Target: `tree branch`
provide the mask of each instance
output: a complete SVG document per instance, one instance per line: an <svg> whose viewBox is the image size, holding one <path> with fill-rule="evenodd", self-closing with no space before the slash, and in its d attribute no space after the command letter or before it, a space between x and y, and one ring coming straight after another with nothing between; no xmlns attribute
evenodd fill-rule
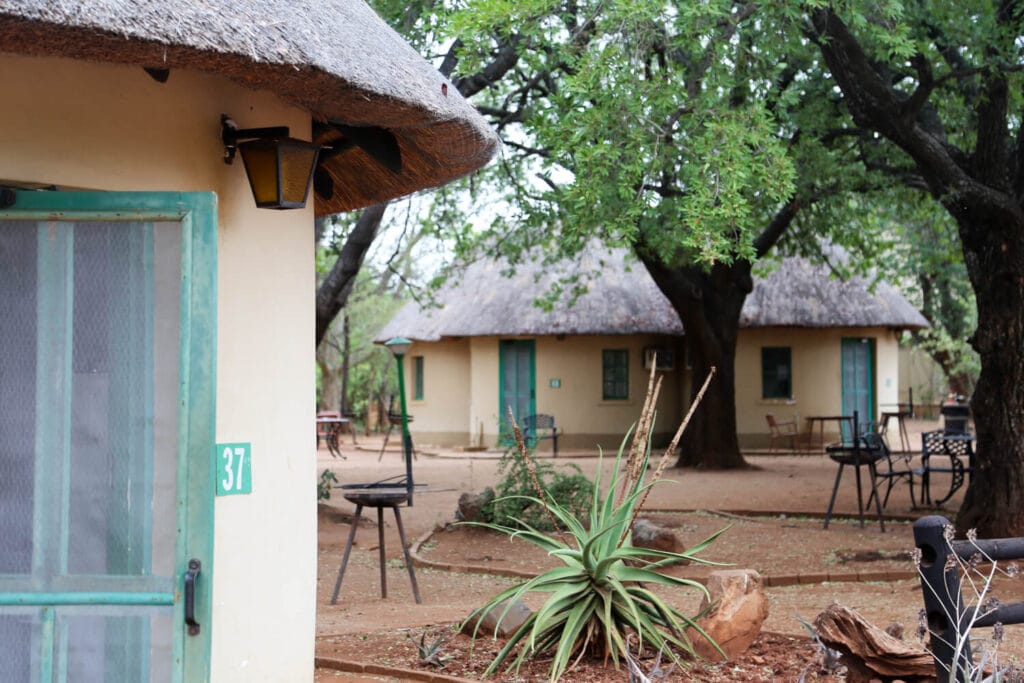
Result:
<svg viewBox="0 0 1024 683"><path fill-rule="evenodd" d="M379 228L387 206L386 202L365 208L345 242L336 262L318 289L316 296L316 329L315 344L319 345L336 315L345 305L354 285L356 277Z"/></svg>
<svg viewBox="0 0 1024 683"><path fill-rule="evenodd" d="M741 6L727 18L722 18L717 24L717 28L722 31L718 36L710 41L705 49L701 60L686 83L687 94L689 99L694 99L699 93L705 74L715 61L716 50L723 44L727 44L738 28L739 24L752 15L758 7L757 3L752 2Z"/></svg>
<svg viewBox="0 0 1024 683"><path fill-rule="evenodd" d="M858 125L879 131L910 155L927 181L932 194L947 204L952 211L963 212L968 205L985 206L1016 214L1020 208L1004 194L971 177L966 168L958 163L945 141L925 130L916 119L900 115L903 109L903 99L872 67L862 47L841 19L829 9L817 9L811 13L812 24L822 39L819 43L828 67L841 90L851 114Z"/></svg>
<svg viewBox="0 0 1024 683"><path fill-rule="evenodd" d="M462 95L468 98L500 80L507 73L519 62L518 46L522 41L521 35L515 34L501 42L491 62L478 73L452 79L453 83ZM465 45L461 39L457 39L452 45L444 59L440 68L442 74L449 76L453 73L458 63L457 52Z"/></svg>
<svg viewBox="0 0 1024 683"><path fill-rule="evenodd" d="M778 241L792 223L802 204L798 199L793 198L781 207L772 218L768 225L755 239L753 243L758 259L763 258Z"/></svg>
<svg viewBox="0 0 1024 683"><path fill-rule="evenodd" d="M935 83L930 62L922 54L918 53L911 58L911 63L918 75L918 86L902 106L901 116L916 118L929 99L935 87Z"/></svg>

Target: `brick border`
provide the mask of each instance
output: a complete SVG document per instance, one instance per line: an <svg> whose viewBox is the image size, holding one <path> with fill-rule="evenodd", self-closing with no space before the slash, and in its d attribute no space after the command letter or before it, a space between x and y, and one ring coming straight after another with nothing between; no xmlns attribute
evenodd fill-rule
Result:
<svg viewBox="0 0 1024 683"><path fill-rule="evenodd" d="M467 679L426 671L359 662L326 657L316 656L314 660L315 668L328 669L350 673L397 678L404 680L422 681L426 683L477 683L471 679Z"/></svg>

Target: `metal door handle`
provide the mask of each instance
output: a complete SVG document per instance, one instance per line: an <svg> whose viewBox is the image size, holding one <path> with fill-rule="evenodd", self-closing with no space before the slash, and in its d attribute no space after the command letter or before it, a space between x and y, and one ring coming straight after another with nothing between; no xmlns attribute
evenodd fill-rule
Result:
<svg viewBox="0 0 1024 683"><path fill-rule="evenodd" d="M200 625L195 618L195 587L196 581L201 570L201 564L199 560L194 558L189 560L188 569L184 578L184 620L187 627L187 631L190 636L197 636L200 632Z"/></svg>

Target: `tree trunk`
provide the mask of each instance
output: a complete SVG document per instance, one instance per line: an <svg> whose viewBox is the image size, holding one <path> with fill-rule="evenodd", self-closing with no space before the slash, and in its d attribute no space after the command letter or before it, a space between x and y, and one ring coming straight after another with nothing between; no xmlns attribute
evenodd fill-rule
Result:
<svg viewBox="0 0 1024 683"><path fill-rule="evenodd" d="M979 217L963 216L960 221L966 261L978 305L978 328L971 341L981 358L981 371L971 402L977 438L975 470L956 523L959 532L977 528L979 536L988 538L1024 535L1024 441L1020 438L1024 430L1024 216L1000 214Z"/></svg>
<svg viewBox="0 0 1024 683"><path fill-rule="evenodd" d="M339 411L343 417L350 408L348 401L348 392L351 357L351 331L349 315L347 309L343 314L342 322L344 331L343 336L340 392L339 405Z"/></svg>
<svg viewBox="0 0 1024 683"><path fill-rule="evenodd" d="M941 369L951 392L967 397L972 396L975 380L972 374L957 371L958 359L949 350L941 350L929 349L928 354Z"/></svg>
<svg viewBox="0 0 1024 683"><path fill-rule="evenodd" d="M349 234L335 264L324 279L316 294L316 329L315 344L319 346L336 315L345 306L365 257L376 236L388 204L384 203L365 208Z"/></svg>
<svg viewBox="0 0 1024 683"><path fill-rule="evenodd" d="M317 410L331 411L337 409L340 392L340 386L337 375L329 363L320 358L319 353L316 362L320 369L321 373L320 395Z"/></svg>
<svg viewBox="0 0 1024 683"><path fill-rule="evenodd" d="M668 267L654 257L640 257L661 291L669 300L682 321L694 379L690 400L694 398L710 368L716 367L716 375L682 439L677 466L694 466L711 469L741 468L748 466L739 449L736 425L735 394L735 355L740 313L747 294L752 290L751 266L750 262L737 262L730 266L717 263L708 273L697 267Z"/></svg>

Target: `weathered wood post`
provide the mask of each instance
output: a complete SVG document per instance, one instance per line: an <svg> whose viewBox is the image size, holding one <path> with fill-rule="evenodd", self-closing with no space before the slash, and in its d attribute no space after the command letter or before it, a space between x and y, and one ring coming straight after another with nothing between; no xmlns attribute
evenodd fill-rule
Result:
<svg viewBox="0 0 1024 683"><path fill-rule="evenodd" d="M965 675L971 660L971 651L968 633L959 633L959 626L963 609L959 565L956 561L950 542L945 538L945 529L952 524L942 516L930 515L917 520L913 526L915 545L922 552L919 569L932 652L935 659L938 683L966 683ZM963 637L958 661L954 663L957 639Z"/></svg>

